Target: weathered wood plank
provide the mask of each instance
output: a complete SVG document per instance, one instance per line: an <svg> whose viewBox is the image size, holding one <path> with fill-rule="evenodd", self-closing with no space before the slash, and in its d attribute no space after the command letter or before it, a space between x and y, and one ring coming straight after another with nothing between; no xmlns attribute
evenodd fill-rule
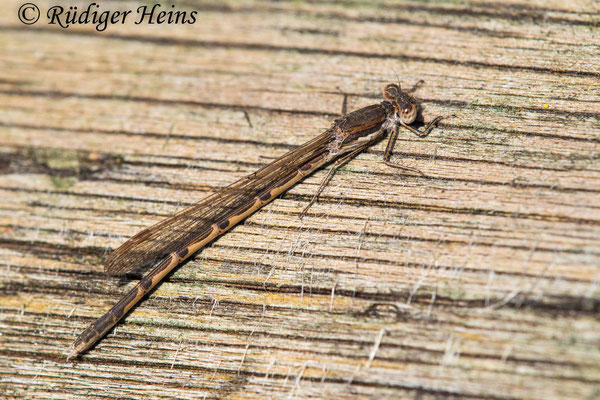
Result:
<svg viewBox="0 0 600 400"><path fill-rule="evenodd" d="M6 398L333 398L596 398L600 387L599 321L600 205L600 81L598 4L584 0L576 2L345 2L178 2L178 6L200 11L196 25L118 25L98 34L90 25L61 29L41 23L25 28L14 16L20 4L12 0L0 22L0 251L2 262L0 290L0 393ZM429 138L400 137L395 157L425 172L426 176L398 173L381 164L382 142L344 166L304 220L297 218L325 174L316 173L182 266L103 341L76 363L66 363L62 352L86 325L107 310L137 280L108 278L102 272L102 255L136 232L246 174L324 130L339 113L345 97L351 110L380 100L381 87L398 76L403 86L426 80L416 95L424 101L424 118L451 114ZM138 2L102 2L107 9L136 9ZM39 1L42 11L53 3Z"/></svg>

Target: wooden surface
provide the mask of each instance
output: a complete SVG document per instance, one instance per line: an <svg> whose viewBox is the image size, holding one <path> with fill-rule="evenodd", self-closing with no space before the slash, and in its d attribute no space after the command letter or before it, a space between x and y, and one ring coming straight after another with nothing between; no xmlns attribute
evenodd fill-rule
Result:
<svg viewBox="0 0 600 400"><path fill-rule="evenodd" d="M61 29L41 22L26 27L15 18L20 1L3 2L0 23L0 398L357 398L593 399L600 397L600 96L600 8L595 1L397 2L348 1L343 4L303 2L178 2L178 7L200 11L195 25L118 25L98 34L91 25ZM327 128L339 112L346 92L349 110L379 101L382 87L398 78L405 87L425 79L416 96L423 100L425 119L451 114L429 138L401 135L395 158L426 173L426 177L389 169L380 161L385 143L379 143L343 167L304 220L297 218L325 174L321 170L183 265L91 352L68 364L63 353L82 329L112 306L136 281L136 277L110 278L102 273L101 257L139 230L248 173ZM106 9L135 9L138 3L102 2ZM40 1L42 11L55 3Z"/></svg>

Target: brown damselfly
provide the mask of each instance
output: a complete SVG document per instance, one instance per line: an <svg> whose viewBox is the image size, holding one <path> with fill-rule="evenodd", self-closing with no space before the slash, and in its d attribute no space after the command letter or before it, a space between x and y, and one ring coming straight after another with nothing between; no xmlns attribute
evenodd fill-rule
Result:
<svg viewBox="0 0 600 400"><path fill-rule="evenodd" d="M383 90L383 102L365 107L345 115L335 121L331 127L315 138L291 151L264 167L166 219L136 234L108 256L105 262L105 271L110 274L117 275L157 262L156 266L110 310L91 324L72 344L68 353L69 358L78 355L91 347L113 327L153 288L178 265L215 239L283 193L295 184L321 167L335 161L333 166L302 215L314 201L337 168L389 132L389 138L383 157L384 163L390 166L420 172L415 169L402 166L391 162L390 158L398 132L398 127L402 126L418 136L427 136L433 127L442 117L434 118L422 132L410 126L416 119L418 112L418 104L408 91L402 91L398 84L388 84Z"/></svg>

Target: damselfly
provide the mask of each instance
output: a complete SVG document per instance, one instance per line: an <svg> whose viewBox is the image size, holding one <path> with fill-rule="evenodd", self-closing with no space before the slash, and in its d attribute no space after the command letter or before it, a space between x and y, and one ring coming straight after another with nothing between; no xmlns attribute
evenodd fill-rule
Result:
<svg viewBox="0 0 600 400"><path fill-rule="evenodd" d="M333 166L302 215L314 201L337 168L389 132L389 138L383 157L384 163L390 166L420 172L415 169L402 166L389 160L398 134L398 127L402 126L418 136L427 136L433 127L442 117L434 118L422 132L410 126L416 119L418 112L418 104L408 91L402 91L398 84L388 84L383 90L383 102L365 107L345 115L335 121L331 127L315 138L282 156L268 165L207 197L196 204L138 233L109 255L105 263L105 272L116 275L157 262L156 266L110 310L91 324L74 342L69 349L69 358L77 355L88 349L104 336L133 307L174 268L199 250L268 203L319 168L335 161Z"/></svg>

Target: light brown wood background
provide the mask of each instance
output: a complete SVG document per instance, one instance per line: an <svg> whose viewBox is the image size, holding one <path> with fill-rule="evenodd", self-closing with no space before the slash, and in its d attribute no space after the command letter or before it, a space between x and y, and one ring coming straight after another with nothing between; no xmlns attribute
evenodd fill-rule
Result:
<svg viewBox="0 0 600 400"><path fill-rule="evenodd" d="M91 25L61 29L43 22L24 27L16 18L19 0L0 5L0 398L163 398L372 398L594 399L600 397L600 48L599 7L596 1L342 2L280 1L177 2L178 8L199 11L196 25L118 25L99 33ZM425 177L393 170L380 163L384 142L345 165L304 220L297 218L325 174L320 171L225 235L178 270L92 351L71 363L62 354L80 331L117 301L137 279L105 277L100 258L136 232L254 170L326 129L339 113L346 92L349 110L379 101L382 86L397 79L407 87L422 78L427 83L416 94L423 101L425 118L455 114L424 140L404 133L398 141L397 159L426 173ZM103 9L136 9L141 3L103 1ZM37 1L43 13L53 2Z"/></svg>

